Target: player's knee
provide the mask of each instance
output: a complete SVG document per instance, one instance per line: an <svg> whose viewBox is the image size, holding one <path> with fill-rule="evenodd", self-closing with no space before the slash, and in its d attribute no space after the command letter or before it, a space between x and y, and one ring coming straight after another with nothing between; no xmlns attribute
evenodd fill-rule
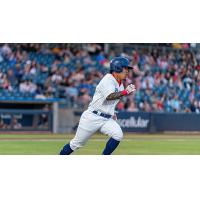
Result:
<svg viewBox="0 0 200 200"><path fill-rule="evenodd" d="M112 136L112 138L118 141L121 141L123 138L123 133L120 129L119 131L116 131Z"/></svg>

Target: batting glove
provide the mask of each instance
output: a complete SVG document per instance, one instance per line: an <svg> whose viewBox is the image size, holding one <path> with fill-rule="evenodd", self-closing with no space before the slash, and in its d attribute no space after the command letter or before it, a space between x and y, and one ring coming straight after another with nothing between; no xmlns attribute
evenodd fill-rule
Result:
<svg viewBox="0 0 200 200"><path fill-rule="evenodd" d="M131 84L129 85L128 85L126 89L127 93L128 94L129 94L135 91L136 90L135 85Z"/></svg>

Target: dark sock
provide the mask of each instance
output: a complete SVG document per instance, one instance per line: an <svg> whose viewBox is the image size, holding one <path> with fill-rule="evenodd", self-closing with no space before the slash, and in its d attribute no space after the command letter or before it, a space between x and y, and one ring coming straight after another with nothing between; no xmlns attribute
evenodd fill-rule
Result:
<svg viewBox="0 0 200 200"><path fill-rule="evenodd" d="M104 150L103 151L102 155L108 155L112 154L112 152L116 149L120 142L121 141L118 141L112 138L110 138L106 144L106 146Z"/></svg>
<svg viewBox="0 0 200 200"><path fill-rule="evenodd" d="M71 148L69 143L67 144L66 144L60 152L60 155L68 155L72 153L73 151Z"/></svg>

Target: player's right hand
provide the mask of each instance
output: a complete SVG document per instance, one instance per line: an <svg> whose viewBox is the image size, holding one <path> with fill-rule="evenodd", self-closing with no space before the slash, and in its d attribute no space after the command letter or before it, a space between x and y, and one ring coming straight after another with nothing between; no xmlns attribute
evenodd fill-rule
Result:
<svg viewBox="0 0 200 200"><path fill-rule="evenodd" d="M129 85L128 85L126 89L128 95L129 94L133 92L136 91L135 85L131 84Z"/></svg>

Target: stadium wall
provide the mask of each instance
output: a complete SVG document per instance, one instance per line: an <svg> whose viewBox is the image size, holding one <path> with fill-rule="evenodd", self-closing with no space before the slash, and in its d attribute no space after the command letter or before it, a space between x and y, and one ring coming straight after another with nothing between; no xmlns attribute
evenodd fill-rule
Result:
<svg viewBox="0 0 200 200"><path fill-rule="evenodd" d="M200 132L200 115L195 113L156 113L136 112L117 112L118 122L124 132L137 133L151 133L170 132L179 131ZM74 113L75 115L80 117L81 113L76 111ZM76 127L78 123L78 119L74 124L74 127Z"/></svg>
<svg viewBox="0 0 200 200"><path fill-rule="evenodd" d="M83 110L72 109L61 104L57 102L30 102L27 104L26 102L10 103L6 102L5 104L1 103L0 106L0 114L1 118L8 126L5 128L0 127L0 132L17 131L48 131L54 133L70 133L75 132L81 115ZM119 123L124 132L135 133L154 133L182 131L193 132L200 132L200 114L190 113L158 113L136 112L117 112L118 122ZM39 108L43 106L48 103L52 109L47 111ZM21 124L21 127L17 127L12 120L13 118Z"/></svg>
<svg viewBox="0 0 200 200"><path fill-rule="evenodd" d="M145 113L137 112L139 113L127 112L119 112L118 115L118 121L122 128L125 132L147 132L152 133L170 131L199 131L200 133L200 116L199 114L191 113Z"/></svg>
<svg viewBox="0 0 200 200"><path fill-rule="evenodd" d="M31 131L29 132L36 131L56 132L58 132L58 102L54 101L26 101L22 100L24 101L1 101L0 104L0 129L1 133L4 132L14 131L18 132Z"/></svg>

